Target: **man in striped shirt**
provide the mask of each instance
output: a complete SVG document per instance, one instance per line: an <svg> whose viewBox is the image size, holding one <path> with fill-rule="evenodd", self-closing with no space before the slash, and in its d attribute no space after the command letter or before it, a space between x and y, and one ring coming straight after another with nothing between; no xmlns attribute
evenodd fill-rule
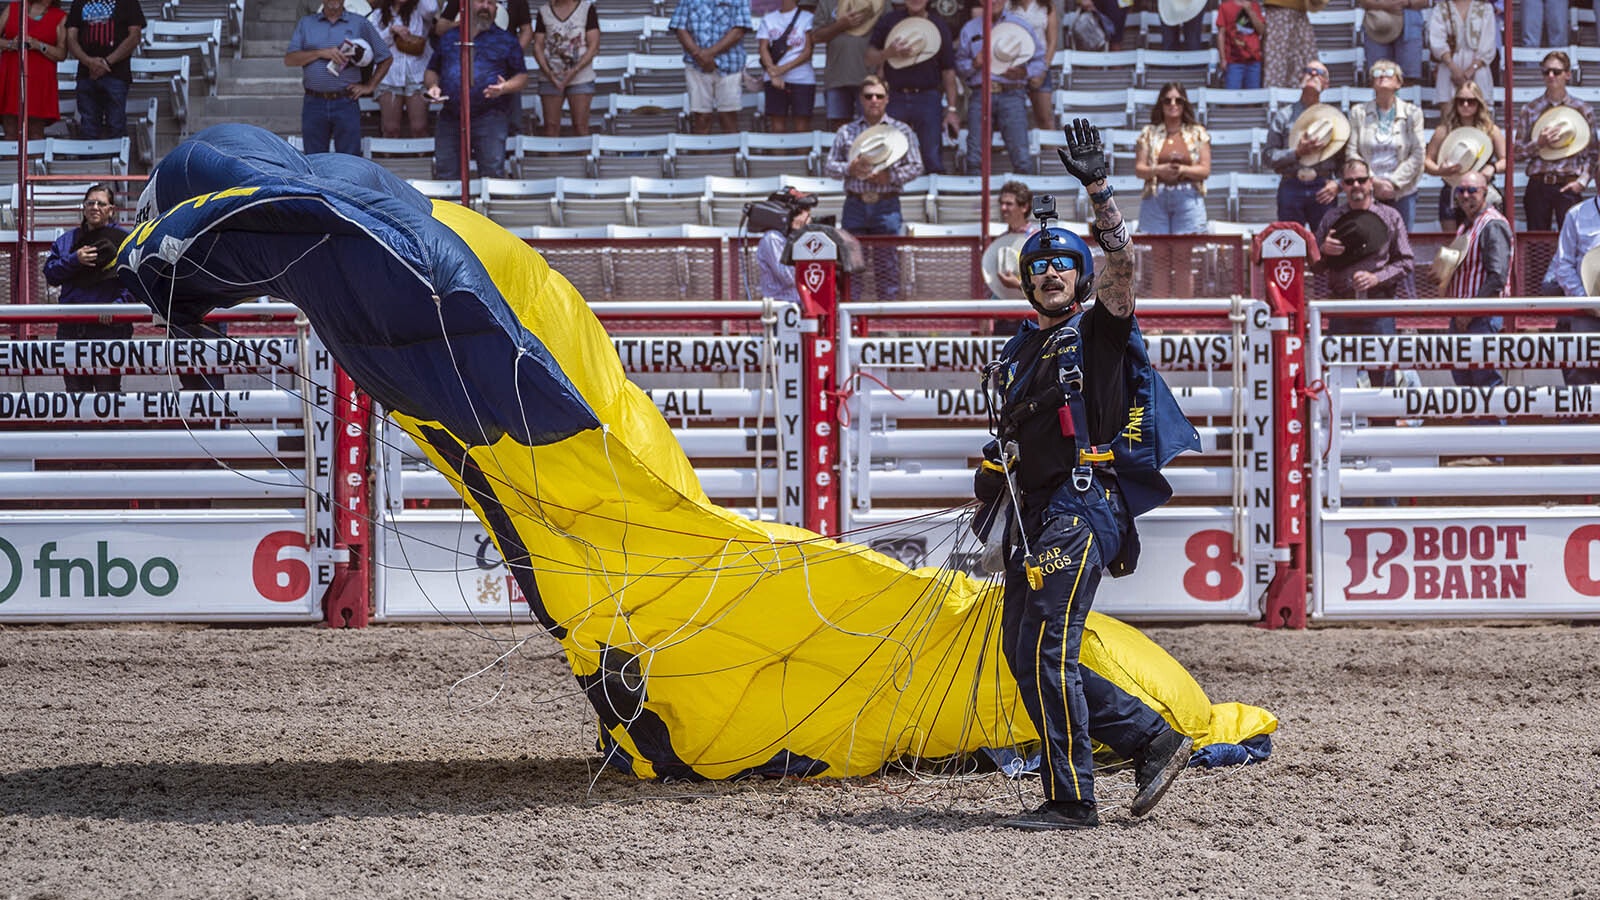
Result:
<svg viewBox="0 0 1600 900"><path fill-rule="evenodd" d="M1461 261L1443 289L1444 296L1464 299L1509 297L1509 275L1512 263L1513 243L1509 223L1487 199L1488 185L1482 172L1469 172L1462 176L1454 191L1455 202L1462 215L1458 235L1468 235ZM1479 316L1453 318L1452 324L1455 331L1475 334L1498 334L1503 328L1502 316ZM1493 387L1504 383L1501 374L1494 369L1456 369L1451 372L1457 386Z"/></svg>

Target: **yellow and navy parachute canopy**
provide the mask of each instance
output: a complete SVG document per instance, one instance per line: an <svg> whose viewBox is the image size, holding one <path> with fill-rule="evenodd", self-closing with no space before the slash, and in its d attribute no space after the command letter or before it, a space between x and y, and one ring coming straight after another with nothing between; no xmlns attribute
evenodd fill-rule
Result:
<svg viewBox="0 0 1600 900"><path fill-rule="evenodd" d="M1037 740L999 651L999 588L948 570L909 567L871 550L788 526L752 521L710 503L654 403L627 379L611 342L581 296L528 245L478 214L455 204L431 202L372 163L343 155L302 156L269 132L244 124L203 130L161 161L141 203L155 217L139 226L119 251L119 273L136 295L176 323L194 322L210 309L267 294L298 304L342 367L384 405L458 489L495 539L539 623L556 639L595 709L608 761L644 777L730 778L752 773L843 776L870 773L905 757L944 758L989 749L1024 750ZM1238 743L1271 733L1277 722L1265 709L1211 702L1178 663L1132 628L1092 615L1083 650L1085 663L1148 701L1201 746Z"/></svg>

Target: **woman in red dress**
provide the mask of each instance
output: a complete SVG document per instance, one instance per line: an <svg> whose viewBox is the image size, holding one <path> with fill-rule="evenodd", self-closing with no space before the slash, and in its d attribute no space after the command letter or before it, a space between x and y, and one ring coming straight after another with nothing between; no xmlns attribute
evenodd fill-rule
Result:
<svg viewBox="0 0 1600 900"><path fill-rule="evenodd" d="M30 140L42 140L45 125L60 119L57 79L57 64L66 58L66 13L61 10L57 0L23 0L23 2L7 4L0 13L0 122L7 140L18 140L18 34L18 10L26 6L26 27L22 40L28 61L27 76L27 106Z"/></svg>

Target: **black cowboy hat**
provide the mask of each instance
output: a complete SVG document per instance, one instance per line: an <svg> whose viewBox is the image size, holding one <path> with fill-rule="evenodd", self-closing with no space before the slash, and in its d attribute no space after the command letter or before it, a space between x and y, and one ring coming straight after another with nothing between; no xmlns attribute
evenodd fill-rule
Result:
<svg viewBox="0 0 1600 900"><path fill-rule="evenodd" d="M1329 231L1329 236L1336 238L1344 245L1344 253L1326 258L1327 265L1337 268L1344 268L1356 263L1377 251L1389 237L1389 228L1380 216L1369 210L1357 210L1351 209L1338 218Z"/></svg>

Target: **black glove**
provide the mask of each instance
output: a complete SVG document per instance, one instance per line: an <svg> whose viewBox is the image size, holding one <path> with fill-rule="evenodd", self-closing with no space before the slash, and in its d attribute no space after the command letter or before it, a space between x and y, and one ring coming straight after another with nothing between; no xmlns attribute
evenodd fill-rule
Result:
<svg viewBox="0 0 1600 900"><path fill-rule="evenodd" d="M1067 149L1058 149L1058 154L1066 170L1087 187L1106 178L1108 173L1108 165L1098 127L1092 125L1087 119L1079 118L1064 128Z"/></svg>
<svg viewBox="0 0 1600 900"><path fill-rule="evenodd" d="M974 478L974 496L980 503L987 504L992 502L1003 494L1006 488L1006 480L1003 473L995 464L987 460L977 468Z"/></svg>

